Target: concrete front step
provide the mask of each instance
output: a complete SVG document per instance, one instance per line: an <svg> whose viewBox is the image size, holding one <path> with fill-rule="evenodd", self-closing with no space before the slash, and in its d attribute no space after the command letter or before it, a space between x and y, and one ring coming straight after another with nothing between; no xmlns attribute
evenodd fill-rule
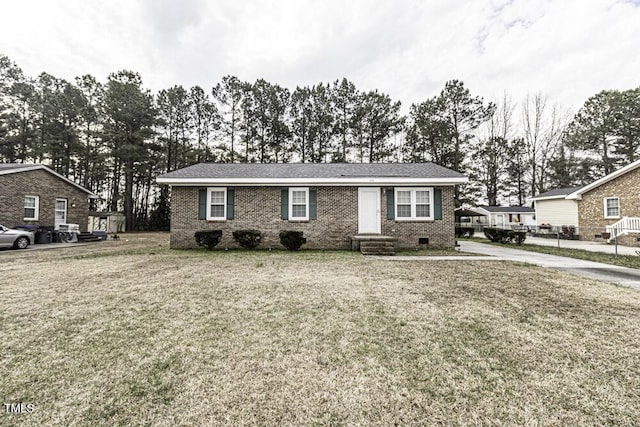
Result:
<svg viewBox="0 0 640 427"><path fill-rule="evenodd" d="M351 237L352 245L352 250L360 250L363 255L394 255L395 253L396 238L388 236L372 235L359 235Z"/></svg>

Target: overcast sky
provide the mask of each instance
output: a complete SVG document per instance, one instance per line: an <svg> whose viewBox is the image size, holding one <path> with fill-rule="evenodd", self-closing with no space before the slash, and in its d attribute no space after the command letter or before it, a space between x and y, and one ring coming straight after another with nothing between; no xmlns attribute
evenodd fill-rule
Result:
<svg viewBox="0 0 640 427"><path fill-rule="evenodd" d="M0 29L0 52L10 57L31 77L43 71L68 80L89 73L104 82L108 74L125 68L141 73L146 87L154 91L176 85L199 85L208 90L225 75L234 75L247 82L262 78L289 88L348 77L361 90L377 89L403 102L404 108L438 94L447 80L461 79L473 94L493 100L506 90L517 101L529 93L540 92L574 112L590 96L604 89L628 89L640 86L640 0L369 0L179 0L16 0L3 2Z"/></svg>

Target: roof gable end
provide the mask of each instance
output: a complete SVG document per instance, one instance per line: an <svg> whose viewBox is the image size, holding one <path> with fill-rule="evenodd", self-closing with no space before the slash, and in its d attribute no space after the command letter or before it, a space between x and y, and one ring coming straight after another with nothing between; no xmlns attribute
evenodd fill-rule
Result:
<svg viewBox="0 0 640 427"><path fill-rule="evenodd" d="M37 170L43 170L53 175L67 183L86 193L90 199L91 198L98 199L99 197L87 189L67 178L59 174L48 167L44 165L40 164L25 164L5 163L0 165L0 175L7 175L9 174L25 172Z"/></svg>
<svg viewBox="0 0 640 427"><path fill-rule="evenodd" d="M640 167L640 159L597 180L590 184L581 188L574 192L566 196L566 199L573 200L580 200L582 197L582 195L598 187Z"/></svg>

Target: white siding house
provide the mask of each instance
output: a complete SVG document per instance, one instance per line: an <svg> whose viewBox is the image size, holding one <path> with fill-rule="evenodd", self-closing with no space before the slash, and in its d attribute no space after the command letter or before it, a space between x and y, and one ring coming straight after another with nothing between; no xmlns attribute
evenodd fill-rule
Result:
<svg viewBox="0 0 640 427"><path fill-rule="evenodd" d="M548 224L554 226L560 226L564 225L571 226L577 226L578 222L578 205L575 200L557 199L547 199L549 200L537 201L536 204L536 217L540 224Z"/></svg>
<svg viewBox="0 0 640 427"><path fill-rule="evenodd" d="M576 200L572 200L565 198L570 194L582 187L568 187L549 191L532 198L535 205L536 220L538 225L550 225L554 227L569 226L578 226L578 204Z"/></svg>

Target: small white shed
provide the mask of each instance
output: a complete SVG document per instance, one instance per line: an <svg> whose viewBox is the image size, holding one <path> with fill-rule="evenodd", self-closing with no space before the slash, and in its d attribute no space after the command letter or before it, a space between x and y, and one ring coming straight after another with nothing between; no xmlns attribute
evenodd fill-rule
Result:
<svg viewBox="0 0 640 427"><path fill-rule="evenodd" d="M125 215L120 212L93 212L89 212L88 230L89 232L98 231L106 232L108 234L113 234L125 232Z"/></svg>

